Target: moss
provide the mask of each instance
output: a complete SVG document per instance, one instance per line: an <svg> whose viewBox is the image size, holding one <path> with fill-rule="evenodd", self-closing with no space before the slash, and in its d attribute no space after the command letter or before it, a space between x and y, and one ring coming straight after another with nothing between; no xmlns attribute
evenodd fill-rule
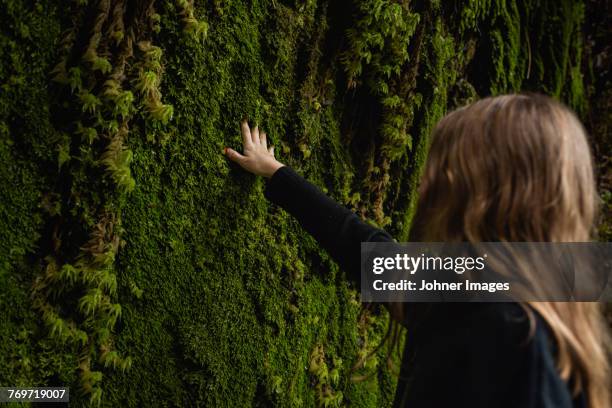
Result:
<svg viewBox="0 0 612 408"><path fill-rule="evenodd" d="M3 55L0 107L0 226L4 238L0 243L0 308L10 311L0 317L0 383L71 385L73 402L79 407L98 394L102 405L136 407L154 400L165 406L311 406L340 403L358 407L390 406L396 378L385 365L385 347L367 360L365 368L351 369L384 338L388 315L372 313L366 324L354 289L337 266L288 214L264 201L263 182L228 163L221 153L223 146L240 146L239 120L246 117L264 127L282 159L334 197L378 225L386 224L398 239L406 239L414 211L419 176L426 157L431 128L447 110L480 95L517 89L523 85L551 91L577 107L584 102L578 27L581 8L508 1L414 2L409 8L387 1L352 2L346 9L332 1L219 1L194 7L192 1L156 2L156 10L145 12L134 55L125 52L126 33L112 12L114 24L100 23L110 36L81 40L89 13L105 1L72 6L73 19L64 18L54 2L39 2L36 6L13 2L2 2L2 19L13 22L1 28L0 45ZM90 347L61 342L43 322L46 313L32 309L32 285L51 271L65 277L50 284L46 297L68 326L85 332ZM65 289L102 219L112 219L118 230L102 242L114 250L85 254L103 280ZM108 333L89 323L84 312L100 292L106 295L120 317ZM525 50L524 22L549 28L531 39L531 58ZM559 32L563 32L563 47L546 54L542 46ZM102 372L102 380L87 392L83 375ZM115 356L132 356L133 368L123 371ZM326 370L309 369L313 355L325 363ZM49 294L57 292L71 295L59 300ZM370 375L369 379L354 383L355 376ZM87 369L75 370L88 357ZM573 16L571 22L553 16Z"/></svg>
<svg viewBox="0 0 612 408"><path fill-rule="evenodd" d="M53 178L49 176L57 166L57 144L61 137L52 124L52 114L48 94L47 71L55 58L60 27L55 4L25 4L13 2L0 4L0 17L4 23L0 35L0 50L3 62L0 68L0 162L0 228L2 237L0 244L0 307L3 311L0 320L0 382L8 384L31 385L74 381L74 372L68 367L75 364L75 357L60 345L46 340L38 318L30 306L30 290L38 262L34 254L43 243L38 240L44 233L46 210L43 205L54 183Z"/></svg>
<svg viewBox="0 0 612 408"><path fill-rule="evenodd" d="M610 138L610 130L612 126L612 80L607 73L610 62L610 55L606 50L612 28L606 23L610 18L612 10L609 6L602 10L592 1L586 4L584 27L586 63L587 68L583 74L585 82L584 90L587 103L586 110L586 127L589 133L595 160L598 189L602 200L598 230L599 240L609 243L612 239L612 170L610 155L612 145L612 138ZM612 318L612 310L609 310L609 317Z"/></svg>

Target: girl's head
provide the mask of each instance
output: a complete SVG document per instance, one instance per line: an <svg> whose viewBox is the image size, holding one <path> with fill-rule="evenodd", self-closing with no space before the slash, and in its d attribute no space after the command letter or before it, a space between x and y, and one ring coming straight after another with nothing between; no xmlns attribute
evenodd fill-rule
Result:
<svg viewBox="0 0 612 408"><path fill-rule="evenodd" d="M591 237L598 204L592 160L585 132L580 122L568 108L544 95L518 94L486 98L448 114L436 126L420 189L420 194L411 234L412 241L540 241L563 242L588 241ZM608 331L598 305L593 303L567 303L533 302L525 310L536 310L548 325L556 341L558 367L563 378L574 385L574 392L582 391L592 407L608 407L610 403Z"/></svg>
<svg viewBox="0 0 612 408"><path fill-rule="evenodd" d="M559 242L586 241L590 237L597 206L597 198L590 151L582 125L571 111L551 98L541 95L506 95L483 99L449 114L440 121L434 131L432 144L422 180L414 233L423 241L548 241Z"/></svg>

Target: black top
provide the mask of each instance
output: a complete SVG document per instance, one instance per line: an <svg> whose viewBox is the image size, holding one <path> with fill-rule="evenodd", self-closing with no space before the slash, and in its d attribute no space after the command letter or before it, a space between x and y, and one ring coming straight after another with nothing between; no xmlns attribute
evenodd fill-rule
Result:
<svg viewBox="0 0 612 408"><path fill-rule="evenodd" d="M544 408L582 407L586 405L583 398L572 399L568 386L560 377L555 367L554 348L545 323L535 314L535 331L529 337L529 322L525 310L516 303L438 303L428 305L427 312L419 311L419 317L409 324L399 380L394 403L394 407L499 407ZM360 272L360 243L367 241L392 241L392 237L385 231L366 224L356 215L331 199L288 167L282 167L273 174L266 187L265 196L292 214L346 272L349 278L359 286ZM408 303L407 309L417 307Z"/></svg>

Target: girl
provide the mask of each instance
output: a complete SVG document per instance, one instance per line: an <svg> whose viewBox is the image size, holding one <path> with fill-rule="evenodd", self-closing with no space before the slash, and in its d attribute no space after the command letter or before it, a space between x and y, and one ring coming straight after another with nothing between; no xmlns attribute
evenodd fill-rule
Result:
<svg viewBox="0 0 612 408"><path fill-rule="evenodd" d="M582 242L591 239L598 201L590 152L585 133L578 119L563 105L545 96L520 94L486 98L448 114L436 126L419 191L419 199L410 241L466 242L519 241ZM609 336L599 305L591 303L532 302L527 304L507 303L440 303L421 306L408 303L387 304L395 325L402 324L409 328L394 405L398 407L610 407ZM243 155L226 147L226 156L249 172L270 178L264 195L297 218L301 224L335 259L353 281L359 282L360 243L367 241L392 241L388 234L365 223L274 158L273 148L268 149L265 132L242 123Z"/></svg>

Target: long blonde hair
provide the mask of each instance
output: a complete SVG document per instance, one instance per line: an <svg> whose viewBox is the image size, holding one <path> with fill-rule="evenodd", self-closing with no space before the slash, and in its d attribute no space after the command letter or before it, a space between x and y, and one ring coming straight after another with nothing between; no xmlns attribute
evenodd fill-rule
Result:
<svg viewBox="0 0 612 408"><path fill-rule="evenodd" d="M596 190L592 160L585 132L580 122L572 112L560 103L546 96L531 94L518 94L486 98L449 113L436 126L420 187L420 195L410 240L427 241L466 241L471 242L506 241L584 242L592 239L599 201ZM549 327L557 346L557 366L561 377L571 385L574 395L583 392L589 407L610 408L610 335L598 303L531 302L523 305L528 312L536 311ZM391 314L397 319L403 315L402 305L390 305Z"/></svg>

